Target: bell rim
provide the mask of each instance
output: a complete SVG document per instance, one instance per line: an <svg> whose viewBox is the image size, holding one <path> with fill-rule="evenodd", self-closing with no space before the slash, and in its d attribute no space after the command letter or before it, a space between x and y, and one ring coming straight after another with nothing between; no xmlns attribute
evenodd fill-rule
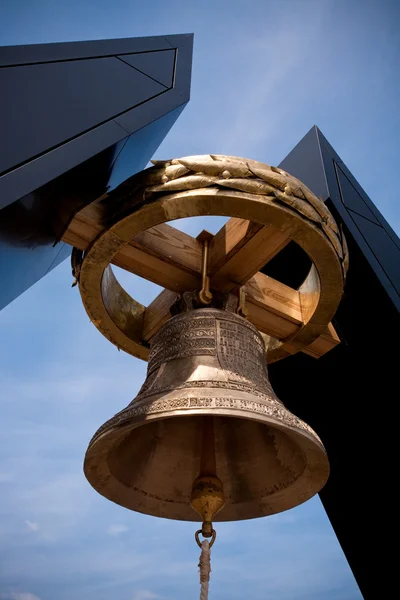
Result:
<svg viewBox="0 0 400 600"><path fill-rule="evenodd" d="M155 420L159 421L177 416L188 416L188 411L191 416L217 416L241 418L245 415L247 420L252 420L263 423L269 422L294 431L301 431L312 440L316 441L325 453L326 450L321 439L312 427L291 412L280 402L273 399L261 402L251 401L251 408L239 408L232 405L233 399L229 398L230 403L229 407L210 405L202 407L190 404L191 399L196 400L195 396L188 396L181 399L190 403L186 406L178 407L176 403L171 414L171 407L155 411L154 406L159 399L148 395L139 402L130 405L105 422L95 433L88 444L88 450L103 436L109 434L111 430L127 428L131 425L131 429L135 429ZM258 412L253 408L256 404L268 408L271 404L276 409L275 414L284 414L280 420L265 410ZM142 407L151 407L153 410L140 412ZM136 423L132 428L132 419ZM289 424L292 419L294 424Z"/></svg>
<svg viewBox="0 0 400 600"><path fill-rule="evenodd" d="M312 428L296 417L306 428L297 427L270 417L255 414L251 416L246 412L246 420L255 421L274 428L286 434L291 433L290 439L296 443L304 457L305 468L295 481L289 486L261 499L273 508L262 513L247 515L251 506L260 501L245 502L244 513L239 517L234 518L224 517L229 511L226 506L215 518L215 522L226 522L266 517L289 510L309 500L323 488L329 478L330 468L328 457L322 442ZM107 456L113 442L124 439L123 429L128 433L153 422L189 416L187 410L174 410L173 414L167 412L141 416L145 418L138 418L132 427L132 420L116 426L111 426L99 435L95 434L90 443L85 456L83 469L86 478L90 484L100 495L117 504L132 511L156 517L183 521L198 522L198 517L195 512L191 516L191 509L186 516L174 516L169 509L164 511L159 500L155 501L153 511L148 505L144 511L118 497L118 488L125 488L111 472L108 466ZM243 419L243 410L220 407L212 410L211 416ZM201 417L210 415L209 411L198 408L190 410L190 416ZM108 472L98 476L98 467L102 464L107 464ZM183 504L174 503L174 507L177 511ZM238 504L231 506L237 509ZM170 504L167 508L172 509Z"/></svg>

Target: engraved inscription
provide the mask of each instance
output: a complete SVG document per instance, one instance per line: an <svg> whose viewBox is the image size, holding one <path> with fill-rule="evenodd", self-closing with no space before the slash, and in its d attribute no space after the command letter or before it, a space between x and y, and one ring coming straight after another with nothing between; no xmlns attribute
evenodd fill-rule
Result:
<svg viewBox="0 0 400 600"><path fill-rule="evenodd" d="M171 345L161 352L154 356L151 363L149 363L148 374L159 368L163 363L180 358L184 358L188 356L208 355L215 356L216 352L216 348L215 339L206 339L202 338L197 340L187 340L186 343L182 343L178 345Z"/></svg>
<svg viewBox="0 0 400 600"><path fill-rule="evenodd" d="M141 400L148 396L161 393L167 393L175 390L199 388L209 388L209 393L214 389L220 389L246 392L263 400L270 402L276 402L281 405L284 405L276 396L271 388L270 393L266 393L265 385L263 391L259 390L252 384L229 380L228 381L216 380L203 380L185 381L184 383L167 386L156 381L155 372L147 379L151 379L151 383L147 386L143 386L134 402Z"/></svg>
<svg viewBox="0 0 400 600"><path fill-rule="evenodd" d="M90 443L107 430L114 428L143 415L154 414L179 410L198 408L207 408L205 409L219 408L243 411L247 412L260 414L282 422L282 424L300 429L306 431L322 444L320 439L312 428L282 406L277 403L266 403L226 397L218 398L208 397L204 398L192 397L191 396L179 398L158 400L152 403L144 402L138 406L136 402L117 414L100 428L92 439Z"/></svg>
<svg viewBox="0 0 400 600"><path fill-rule="evenodd" d="M252 385L268 393L272 394L273 392L268 380L267 367L263 342L259 334L248 328L242 327L243 324L217 319L217 332L218 340L217 344L218 354L218 358L221 366L228 374L229 379L252 383Z"/></svg>
<svg viewBox="0 0 400 600"><path fill-rule="evenodd" d="M286 409L275 395L269 382L263 340L255 328L240 317L214 309L201 309L202 314L207 316L199 317L189 313L178 315L165 325L155 337L152 347L147 379L135 400L100 428L93 439L110 429L151 414L173 413L178 410L204 409L207 414L227 410L227 417L230 411L243 411L268 422L268 417L307 432L319 439L310 427ZM172 359L206 355L214 357L206 362L202 359L190 363L192 376L198 369L198 379L184 379L176 368L168 364Z"/></svg>
<svg viewBox="0 0 400 600"><path fill-rule="evenodd" d="M196 317L195 315L186 313L178 316L172 319L160 330L153 340L149 357L148 374L152 373L156 369L162 364L178 358L184 358L185 356L206 355L216 355L216 341L215 318Z"/></svg>

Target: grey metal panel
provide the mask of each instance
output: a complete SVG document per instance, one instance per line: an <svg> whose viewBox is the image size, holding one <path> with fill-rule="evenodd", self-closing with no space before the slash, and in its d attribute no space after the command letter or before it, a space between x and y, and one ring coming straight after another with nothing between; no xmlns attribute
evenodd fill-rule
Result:
<svg viewBox="0 0 400 600"><path fill-rule="evenodd" d="M362 197L337 164L337 170L338 180L342 201L346 207L354 211L378 225L379 225L379 222L372 211L367 206Z"/></svg>
<svg viewBox="0 0 400 600"><path fill-rule="evenodd" d="M331 199L335 202L340 200L339 189L337 183L337 167L344 173L363 200L365 204L395 243L400 249L400 241L397 235L379 210L359 183L327 140L320 130L316 128L318 140L321 152L321 159L322 159Z"/></svg>
<svg viewBox="0 0 400 600"><path fill-rule="evenodd" d="M125 62L138 69L142 72L151 77L167 88L171 88L173 84L175 57L175 51L174 49L163 51L131 54L127 55L122 55L118 57Z"/></svg>
<svg viewBox="0 0 400 600"><path fill-rule="evenodd" d="M325 179L327 188L323 197L336 219L343 227L349 247L350 265L343 297L333 321L342 343L317 361L301 353L270 365L269 372L273 388L286 406L311 425L320 435L327 450L331 466L330 478L319 494L365 599L375 599L385 577L391 549L385 545L385 532L391 527L387 509L388 496L384 485L396 468L397 421L385 418L398 384L398 354L396 346L400 333L400 298L396 290L400 282L400 257L397 237L378 210L318 129L314 127L280 165L301 179L316 193L321 189L321 173ZM377 494L373 482L378 473L381 492ZM382 421L383 428L376 427Z"/></svg>
<svg viewBox="0 0 400 600"><path fill-rule="evenodd" d="M171 43L165 36L156 36L99 40L79 42L67 42L47 44L24 45L0 47L0 66L8 66L44 62L70 60L78 60L86 58L109 56L139 52L157 51L178 47L184 36L180 35L173 36L175 42Z"/></svg>
<svg viewBox="0 0 400 600"><path fill-rule="evenodd" d="M328 184L330 201L346 225L358 246L393 303L400 311L400 273L394 266L395 262L400 262L400 241L398 237L368 196L320 131L317 129L318 142L320 147L323 166ZM345 174L351 185L358 193L365 206L365 212L371 211L380 227L375 226L367 232L367 225L360 219L358 225L364 224L362 233L356 222L356 212L347 208L346 204L350 204L351 200L345 200L339 185L340 171Z"/></svg>
<svg viewBox="0 0 400 600"><path fill-rule="evenodd" d="M381 262L372 251L370 245L361 233L355 221L352 217L352 211L346 208L341 201L335 202L332 200L328 200L327 203L329 209L339 216L338 220L343 222L363 255L364 259L368 262L373 271L375 276L379 279L380 283L387 293L394 305L400 310L400 297L384 269ZM353 215L357 214L353 212Z"/></svg>
<svg viewBox="0 0 400 600"><path fill-rule="evenodd" d="M0 177L0 208L4 208L16 199L21 198L88 159L95 154L103 151L124 139L128 138L129 134L119 125L114 121L110 121L69 142L64 144L53 150Z"/></svg>
<svg viewBox="0 0 400 600"><path fill-rule="evenodd" d="M7 144L0 147L0 171L3 172L52 148L107 121L111 118L165 91L163 86L116 58L100 58L29 66L5 68L0 70L0 85L2 92L0 99L0 109L3 139L7 139Z"/></svg>
<svg viewBox="0 0 400 600"><path fill-rule="evenodd" d="M314 126L281 163L279 166L300 179L313 191L326 202L331 203L371 266L393 303L400 309L400 297L398 291L400 283L398 272L394 265L400 262L400 242L398 237L318 128ZM376 224L368 233L363 229L365 237L359 228L363 220L359 221L357 225L355 216L357 212ZM376 231L372 249L369 236Z"/></svg>
<svg viewBox="0 0 400 600"><path fill-rule="evenodd" d="M190 88L192 61L193 41L193 35L177 36L176 37L183 38L177 52L174 87L162 96L154 98L150 104L144 104L138 107L133 111L127 112L116 119L116 122L129 132L135 131L140 125L141 120L150 120L151 110L157 119L160 113L175 109L178 106L189 101L190 95Z"/></svg>
<svg viewBox="0 0 400 600"><path fill-rule="evenodd" d="M68 256L71 250L70 246L58 243L54 248L54 241L61 237L72 216L86 204L115 187L133 174L143 169L183 109L183 105L137 131L124 141L114 145L50 182L38 190L11 204L1 211L0 228L0 281L4 283L0 298L0 310ZM58 232L52 219L58 212L64 215Z"/></svg>
<svg viewBox="0 0 400 600"><path fill-rule="evenodd" d="M0 201L3 207L0 218L0 281L0 305L4 306L62 261L71 250L66 244L55 244L76 212L146 166L152 155L188 101L190 93L192 35L174 36L175 47L164 37L4 48L0 48L0 74L12 70L3 65L26 65L13 67L15 72L26 73L28 82L38 73L53 73L60 67L60 73L70 72L69 81L60 80L55 87L48 77L43 76L37 88L36 106L30 106L31 98L27 95L27 110L37 111L40 115L36 123L15 119L15 126L23 125L19 134L26 137L20 145L27 158L23 165L14 163L22 158L18 152L8 173L0 177ZM144 52L163 59L159 51L163 50L165 55L176 55L176 48L179 54L177 71L171 91L114 55ZM92 85L85 89L87 81L84 65L94 65L94 72L101 73L100 65L112 65L113 81L105 86L101 76L95 83L99 83L97 93ZM156 88L158 94L154 97L145 94L139 105L132 108L136 96L145 90L135 84L140 79L145 82L151 94ZM127 114L126 128L117 123L115 110ZM50 106L53 112L45 109L51 105L50 96L58 106ZM39 102L39 89L46 99ZM58 87L65 91L65 85L68 93L59 94ZM125 77L118 78L114 73L124 73ZM12 161L7 147L9 166ZM20 82L20 88L26 91L24 83ZM71 97L70 90L75 90L76 96ZM44 141L43 132L49 136ZM54 114L62 116L54 120ZM22 93L18 101L22 104ZM105 122L97 123L103 117ZM126 97L130 103L124 104Z"/></svg>
<svg viewBox="0 0 400 600"><path fill-rule="evenodd" d="M349 213L367 244L374 255L380 266L399 295L400 293L400 251L383 228L360 215L350 210Z"/></svg>
<svg viewBox="0 0 400 600"><path fill-rule="evenodd" d="M316 195L325 201L329 197L329 193L318 143L316 126L313 126L309 132L304 137L293 149L279 165L279 167L303 181Z"/></svg>
<svg viewBox="0 0 400 600"><path fill-rule="evenodd" d="M187 50L189 46L192 47L193 45L193 41L194 33L189 33L183 34L172 34L164 36L165 41L170 44L171 47L175 48L179 47L179 48Z"/></svg>
<svg viewBox="0 0 400 600"><path fill-rule="evenodd" d="M45 274L47 275L50 272L57 266L66 259L71 256L71 246L63 242L59 242L54 246L58 251L58 252L48 267Z"/></svg>
<svg viewBox="0 0 400 600"><path fill-rule="evenodd" d="M0 227L0 281L2 281L0 299L0 309L4 307L22 292L33 284L68 255L69 251L64 244L54 245L54 236L47 228L42 216L40 204L34 196L30 194L26 198L10 205L1 212Z"/></svg>
<svg viewBox="0 0 400 600"><path fill-rule="evenodd" d="M129 137L114 163L106 191L111 191L121 183L133 175L132 168L134 164L134 171L137 172L145 168L149 159L154 153L173 125L185 106L185 103L160 118L152 122L145 127L140 129Z"/></svg>
<svg viewBox="0 0 400 600"><path fill-rule="evenodd" d="M0 178L0 207L5 206L17 198L22 197L85 160L97 152L100 152L114 143L119 142L138 129L159 118L163 115L188 101L190 96L190 85L193 36L186 34L173 37L178 49L178 57L176 61L176 74L173 89L142 104L138 107L127 111L125 119L119 124L115 121L110 121L58 147L23 165L17 170L11 171ZM99 43L109 51L120 49L120 43L132 42L132 50L151 49L151 41L156 41L154 48L160 47L160 38L145 38L145 46L140 45L141 38L137 40L109 40ZM43 52L47 49L49 56L59 56L70 57L78 53L74 45L87 47L85 43L44 45L40 47ZM29 51L37 58L38 46L25 46L24 57L29 60ZM89 42L89 47L94 54L101 52L96 42ZM162 37L162 47L170 50L172 45ZM110 88L105 95L107 98L115 92ZM6 51L11 48L0 48L0 56ZM20 47L11 47L16 52Z"/></svg>

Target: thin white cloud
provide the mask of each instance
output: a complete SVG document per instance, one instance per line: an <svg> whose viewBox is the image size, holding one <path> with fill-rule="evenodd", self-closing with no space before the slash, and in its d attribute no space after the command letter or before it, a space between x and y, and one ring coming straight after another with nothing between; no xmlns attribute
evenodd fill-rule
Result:
<svg viewBox="0 0 400 600"><path fill-rule="evenodd" d="M114 536L118 536L123 533L127 532L130 529L126 526L121 524L113 524L115 525L110 525L107 530L107 534Z"/></svg>
<svg viewBox="0 0 400 600"><path fill-rule="evenodd" d="M25 522L28 528L32 531L37 531L39 530L39 526L38 523L30 521L31 520L25 520Z"/></svg>

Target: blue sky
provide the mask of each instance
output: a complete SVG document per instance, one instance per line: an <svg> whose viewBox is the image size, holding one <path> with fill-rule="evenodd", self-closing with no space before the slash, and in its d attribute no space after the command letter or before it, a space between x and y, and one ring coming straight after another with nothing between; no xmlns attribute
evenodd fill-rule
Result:
<svg viewBox="0 0 400 600"><path fill-rule="evenodd" d="M213 152L252 157L273 164L278 163L313 125L317 124L396 231L400 231L400 211L396 192L399 128L399 4L395 1L346 0L176 1L79 0L3 0L0 17L0 45L20 44L194 32L195 39L191 101L155 155L159 158ZM194 525L151 518L124 510L97 495L83 477L82 462L87 443L98 426L133 399L144 378L146 365L115 349L88 321L76 288L72 288L68 260L0 313L1 446L0 450L0 600L109 600L168 600L198 597L198 549L193 538ZM358 600L361 596L318 497L306 504L282 515L250 522L220 524L212 556L211 600L266 600ZM160 291L153 285L122 273L123 283L145 304ZM218 218L209 223L203 220L183 225L188 232L218 228Z"/></svg>

